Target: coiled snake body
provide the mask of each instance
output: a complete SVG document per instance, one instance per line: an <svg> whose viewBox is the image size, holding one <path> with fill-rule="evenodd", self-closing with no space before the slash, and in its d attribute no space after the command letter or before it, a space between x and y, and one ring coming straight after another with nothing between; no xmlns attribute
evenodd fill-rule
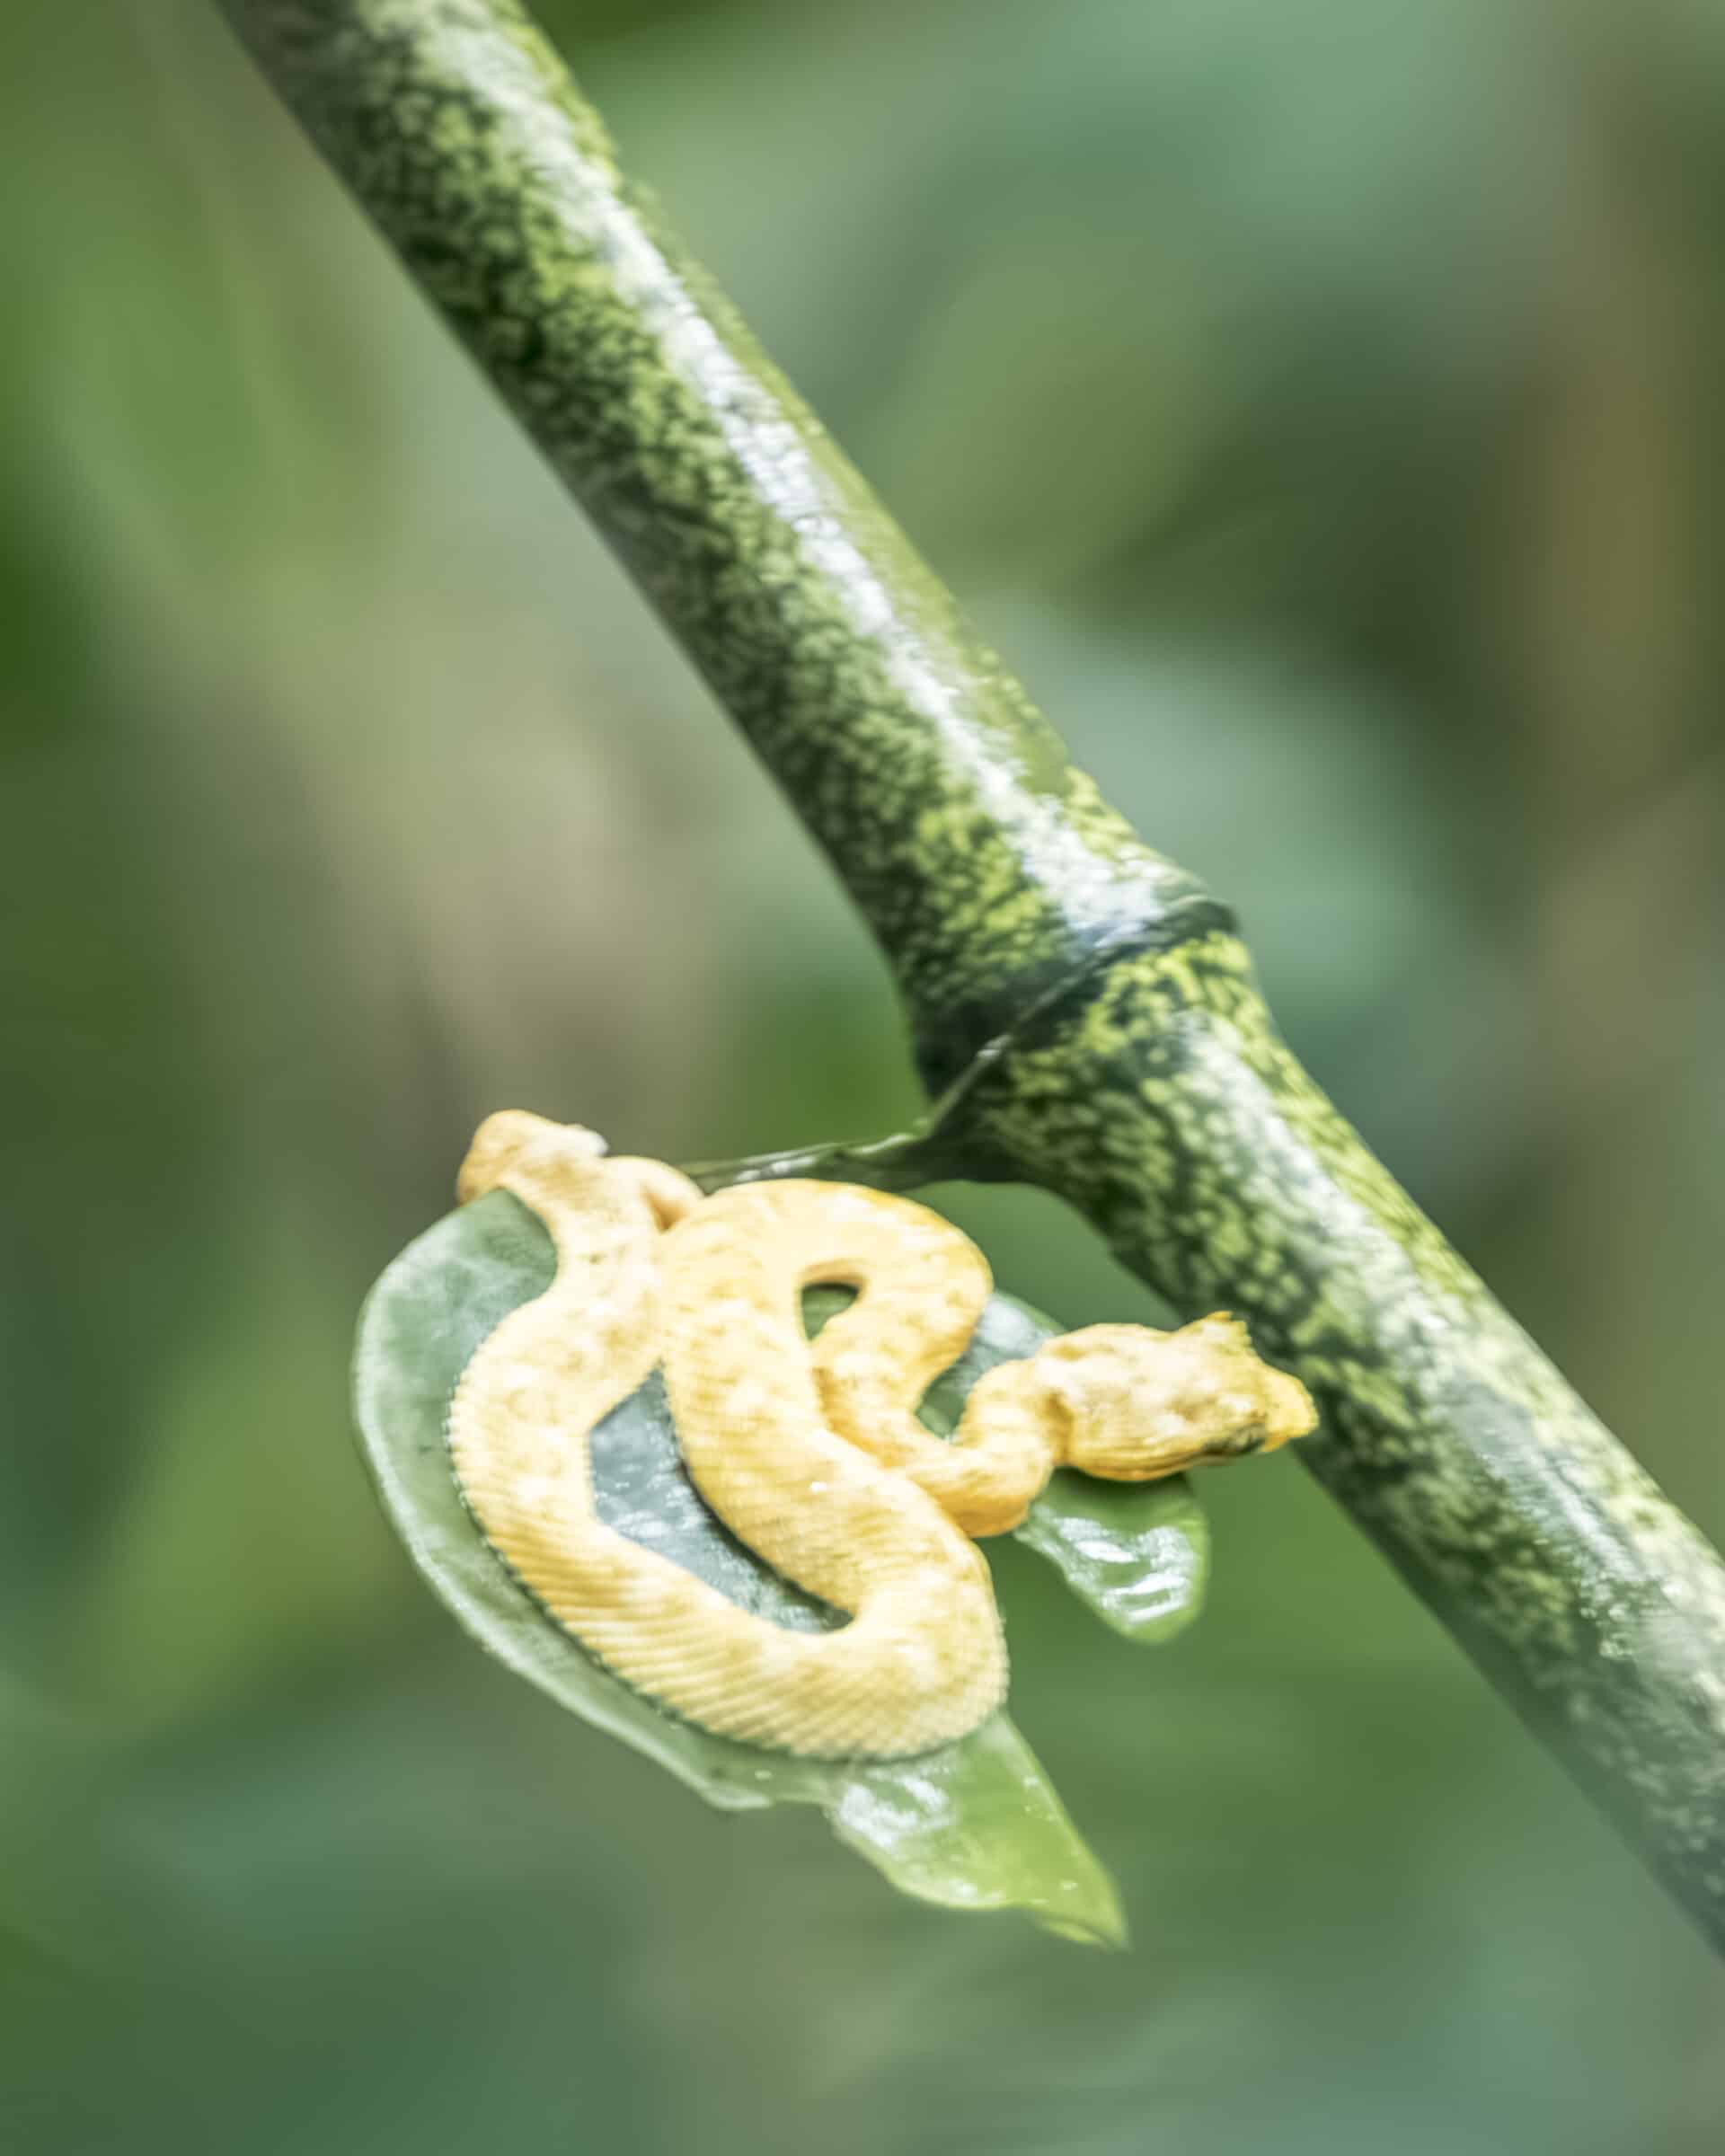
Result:
<svg viewBox="0 0 1725 2156"><path fill-rule="evenodd" d="M1209 1459L1270 1448L1312 1427L1311 1404L1297 1382L1260 1364L1240 1328L1218 1316L1172 1334L1109 1324L1059 1337L1026 1361L996 1365L974 1386L953 1442L939 1440L916 1418L923 1392L963 1351L993 1286L986 1259L961 1232L912 1201L855 1186L792 1180L739 1186L708 1196L662 1162L609 1157L593 1133L507 1110L482 1124L460 1175L463 1201L502 1187L537 1213L554 1241L557 1272L549 1289L504 1319L473 1356L454 1394L447 1427L456 1478L483 1534L553 1617L627 1684L709 1731L810 1756L893 1756L927 1749L974 1729L1004 1698L1008 1666L987 1565L971 1538L1015 1526L1058 1463L1116 1479L1147 1480ZM673 1562L606 1526L594 1508L587 1436L659 1364L686 1466L705 1502L758 1557L852 1620L830 1632L792 1631L748 1612ZM801 1291L819 1282L854 1286L858 1298L809 1342L801 1324Z"/></svg>

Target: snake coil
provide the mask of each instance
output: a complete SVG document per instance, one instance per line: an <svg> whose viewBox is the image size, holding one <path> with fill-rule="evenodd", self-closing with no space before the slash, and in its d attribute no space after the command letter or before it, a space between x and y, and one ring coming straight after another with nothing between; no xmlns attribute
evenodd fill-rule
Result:
<svg viewBox="0 0 1725 2156"><path fill-rule="evenodd" d="M974 1540L1017 1525L1057 1465L1135 1481L1278 1445L1311 1427L1314 1411L1299 1382L1263 1365L1234 1321L1214 1316L1174 1333L1104 1324L1057 1338L1027 1360L998 1365L975 1385L952 1442L935 1438L915 1415L926 1386L964 1350L993 1286L984 1256L959 1230L914 1201L854 1186L801 1180L739 1186L707 1196L663 1162L608 1156L594 1133L507 1110L482 1124L459 1177L464 1202L501 1187L537 1213L553 1239L558 1269L549 1289L500 1322L467 1365L451 1403L448 1434L456 1477L482 1533L555 1621L632 1688L712 1732L803 1755L888 1757L924 1751L976 1728L1004 1698L1008 1663L988 1568ZM796 1585L850 1616L841 1629L812 1634L775 1626L601 1521L594 1505L587 1438L598 1421L641 1384L660 1365L686 1467L703 1499L739 1538ZM849 1285L858 1296L810 1342L803 1334L799 1298L815 1284Z"/></svg>

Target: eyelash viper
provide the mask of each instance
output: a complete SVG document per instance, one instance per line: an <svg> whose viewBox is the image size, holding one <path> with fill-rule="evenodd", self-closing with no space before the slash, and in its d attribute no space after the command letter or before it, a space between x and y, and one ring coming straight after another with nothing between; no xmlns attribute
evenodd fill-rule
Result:
<svg viewBox="0 0 1725 2156"><path fill-rule="evenodd" d="M549 1289L504 1319L471 1358L451 1401L447 1433L457 1482L482 1534L553 1619L617 1676L668 1710L718 1734L810 1757L891 1757L922 1751L968 1734L1004 1698L1008 1664L988 1567L973 1540L1015 1526L1058 1463L1122 1480L1153 1479L1208 1460L1271 1449L1311 1428L1315 1415L1301 1384L1258 1361L1241 1326L1220 1315L1172 1332L1102 1324L1056 1339L1027 1360L996 1365L975 1385L951 1444L925 1430L914 1412L924 1390L963 1350L993 1287L986 1259L960 1230L914 1201L854 1185L798 1180L737 1186L708 1196L663 1162L608 1156L595 1133L506 1110L482 1124L457 1181L464 1203L500 1187L531 1207L553 1236L557 1270ZM708 1507L759 1557L852 1621L817 1634L779 1628L599 1520L592 1497L587 1434L660 1365L685 1465ZM801 1324L801 1290L817 1283L850 1285L858 1296L809 1342Z"/></svg>

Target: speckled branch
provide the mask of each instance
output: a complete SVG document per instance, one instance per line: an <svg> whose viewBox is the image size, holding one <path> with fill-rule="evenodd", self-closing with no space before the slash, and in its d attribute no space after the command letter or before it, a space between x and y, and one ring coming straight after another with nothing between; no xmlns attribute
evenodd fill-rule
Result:
<svg viewBox="0 0 1725 2156"><path fill-rule="evenodd" d="M1298 1369L1324 1413L1302 1456L1543 1736L1621 1824L1705 1929L1725 1944L1725 1568L1417 1211L1308 1079L1274 1032L1225 906L1142 843L1101 797L713 289L617 169L603 128L513 0L223 0L264 67L676 632L833 861L896 969L925 1081L943 1096L930 1131L907 1145L838 1151L801 1164L902 1186L920 1171L1022 1180L1051 1188L1088 1215L1127 1264L1187 1314L1225 1304L1247 1318L1261 1351Z"/></svg>

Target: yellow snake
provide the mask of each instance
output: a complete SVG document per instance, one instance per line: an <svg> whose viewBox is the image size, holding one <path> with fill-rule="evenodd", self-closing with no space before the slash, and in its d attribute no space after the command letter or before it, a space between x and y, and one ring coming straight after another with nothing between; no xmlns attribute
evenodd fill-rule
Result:
<svg viewBox="0 0 1725 2156"><path fill-rule="evenodd" d="M1313 1426L1312 1405L1299 1383L1259 1363L1241 1327L1218 1315L1169 1335L1137 1326L1101 1325L1055 1339L1027 1360L995 1366L973 1388L953 1441L935 1438L915 1414L925 1387L964 1350L993 1286L986 1261L963 1233L916 1202L856 1186L797 1180L736 1186L708 1196L663 1162L608 1156L595 1133L506 1110L482 1125L458 1178L462 1201L503 1188L536 1213L553 1240L557 1268L551 1286L502 1320L470 1360L452 1400L448 1430L456 1476L483 1534L552 1616L624 1683L678 1715L721 1735L812 1757L908 1755L963 1736L989 1716L1005 1692L1007 1659L987 1564L971 1539L1015 1526L1058 1463L1113 1479L1146 1480L1211 1458L1273 1448ZM597 1517L590 1479L588 1434L660 1365L685 1466L707 1505L758 1558L852 1620L834 1631L792 1631L756 1615ZM816 1284L848 1284L859 1295L809 1342L801 1323L801 1291Z"/></svg>

